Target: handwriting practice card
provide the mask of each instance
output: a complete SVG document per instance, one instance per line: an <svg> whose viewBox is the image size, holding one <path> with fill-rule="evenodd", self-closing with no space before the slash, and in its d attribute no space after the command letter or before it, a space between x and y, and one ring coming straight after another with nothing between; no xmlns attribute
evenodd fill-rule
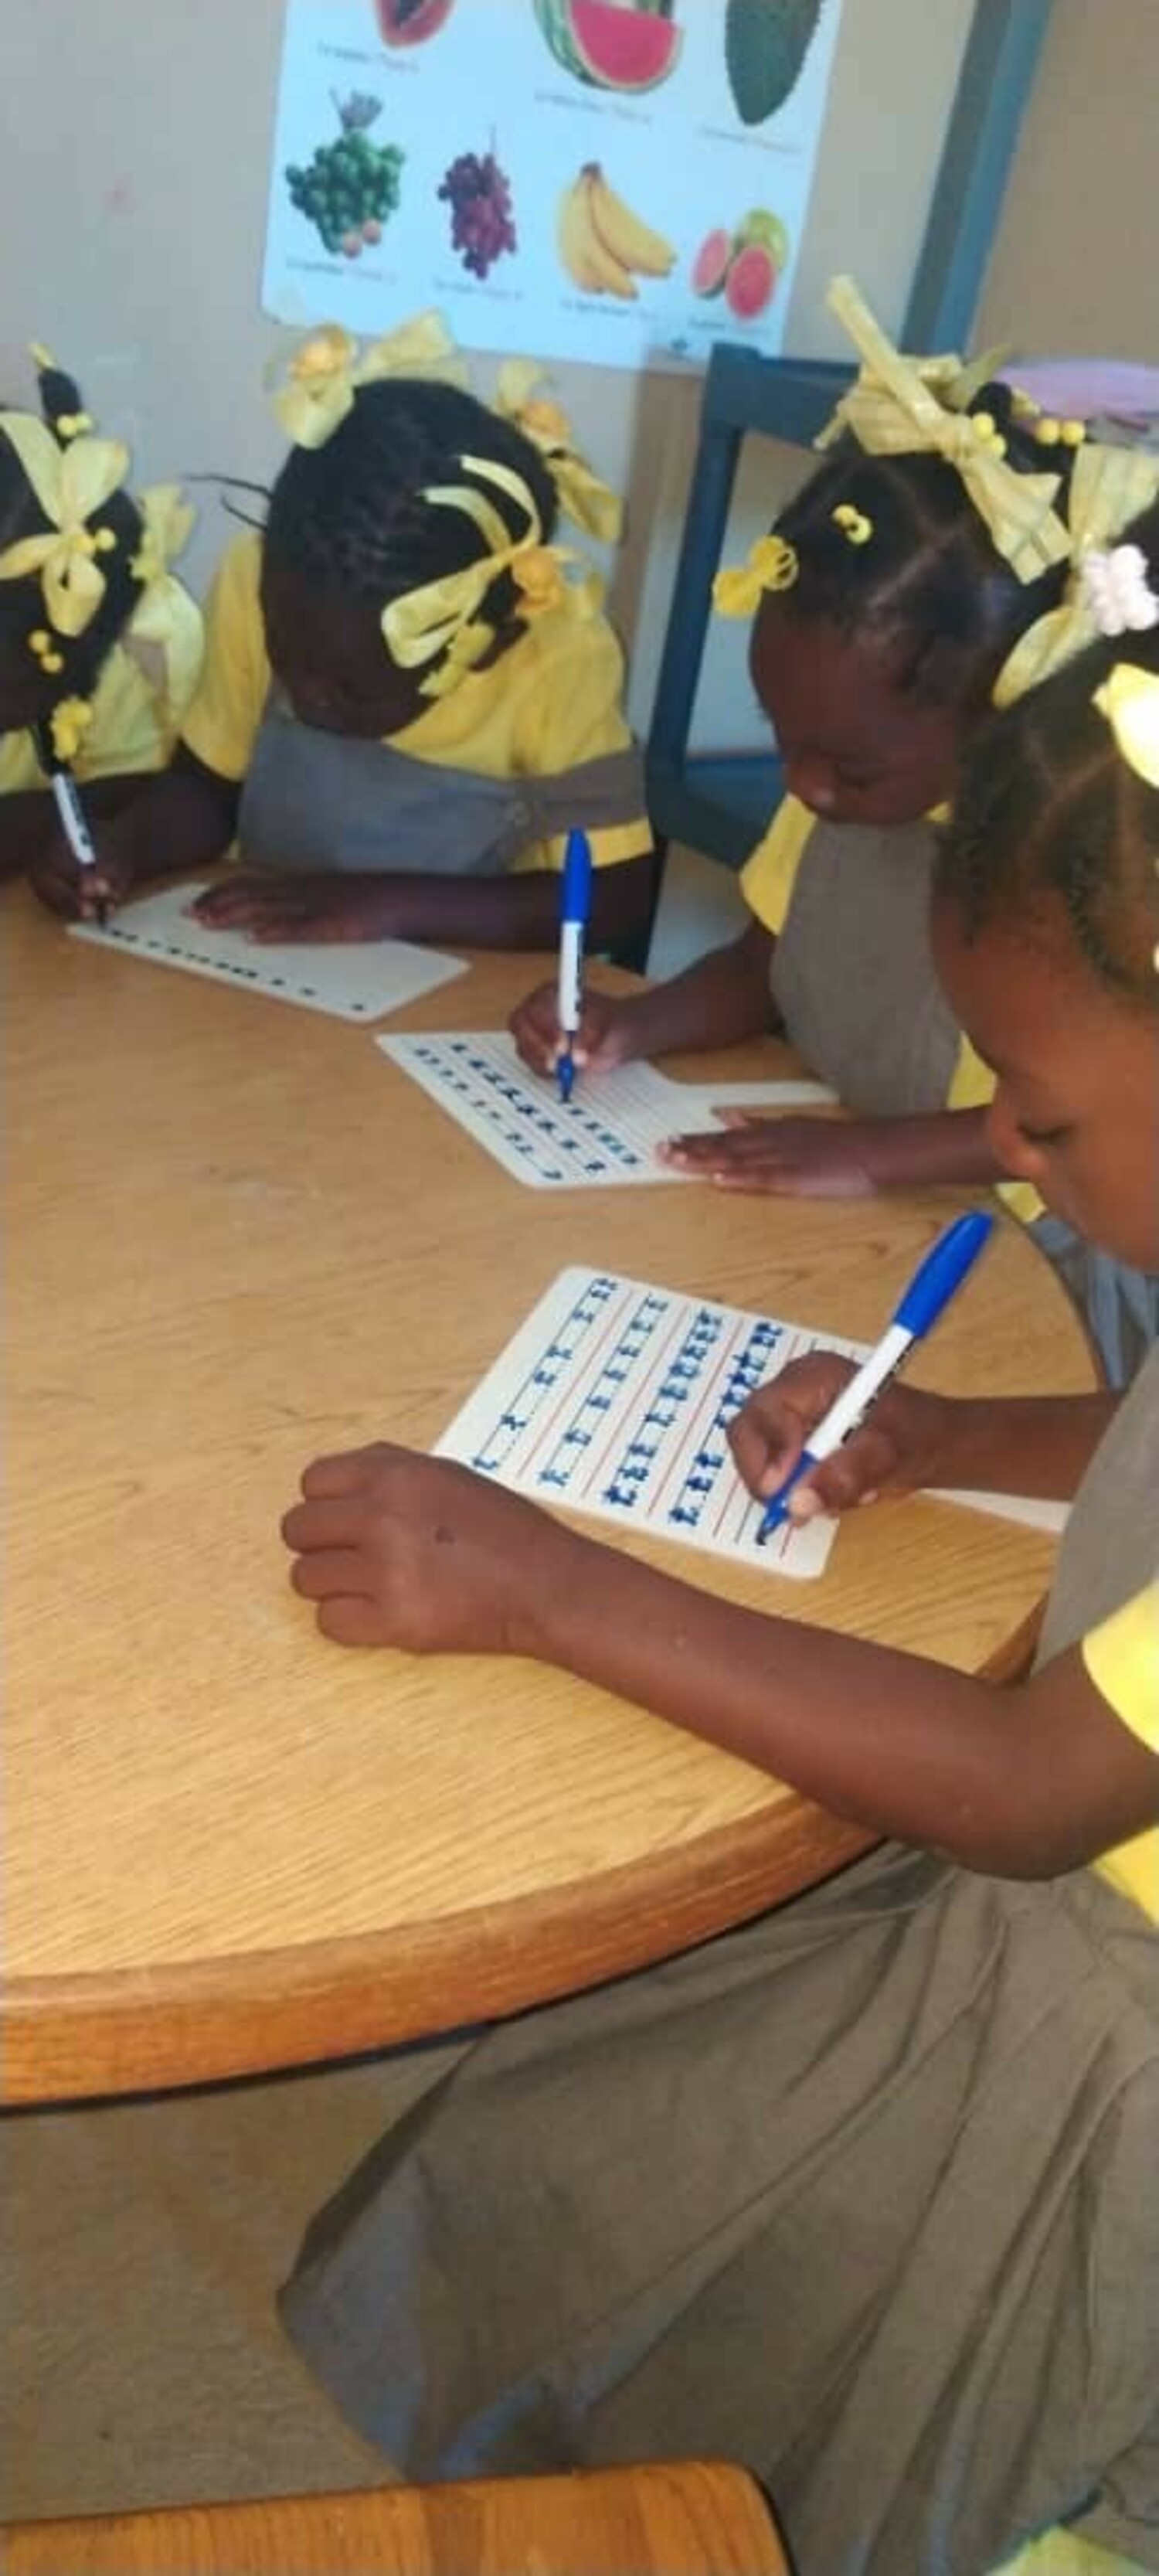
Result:
<svg viewBox="0 0 1159 2576"><path fill-rule="evenodd" d="M575 1188L683 1181L691 1177L657 1161L658 1147L676 1134L711 1128L716 1104L767 1106L772 1110L831 1102L833 1093L811 1081L705 1087L675 1082L643 1062L577 1081L569 1104L560 1102L555 1084L534 1074L520 1062L513 1039L505 1032L383 1036L378 1045L516 1179L533 1188Z"/></svg>
<svg viewBox="0 0 1159 2576"><path fill-rule="evenodd" d="M783 1575L807 1579L822 1574L837 1525L825 1518L773 1532L765 1548L756 1545L762 1507L749 1496L733 1463L725 1434L750 1394L792 1359L820 1346L861 1358L865 1347L609 1274L574 1267L560 1274L436 1446L438 1451L528 1496Z"/></svg>
<svg viewBox="0 0 1159 2576"><path fill-rule="evenodd" d="M71 936L136 956L153 965L172 967L351 1021L374 1021L466 971L465 961L409 943L390 940L363 944L259 944L237 930L215 930L190 918L188 909L205 887L185 884L123 908L103 927L87 922L72 925Z"/></svg>

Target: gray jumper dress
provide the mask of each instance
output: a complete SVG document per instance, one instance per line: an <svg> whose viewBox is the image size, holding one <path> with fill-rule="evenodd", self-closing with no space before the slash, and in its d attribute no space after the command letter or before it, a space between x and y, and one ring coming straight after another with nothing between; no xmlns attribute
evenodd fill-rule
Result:
<svg viewBox="0 0 1159 2576"><path fill-rule="evenodd" d="M960 1047L960 1032L940 991L929 945L928 913L936 837L927 822L884 828L815 823L770 967L773 1002L792 1042L855 1115L867 1118L907 1117L944 1111ZM1111 1386L1127 1384L1159 1336L1159 1279L1124 1266L1083 1241L1063 1219L1043 1214L1028 1231L1055 1268L1087 1324Z"/></svg>
<svg viewBox="0 0 1159 2576"><path fill-rule="evenodd" d="M578 827L589 831L636 822L645 812L641 753L635 745L543 777L499 778L406 755L384 742L342 735L299 722L276 683L272 686L242 794L237 842L243 864L285 872L392 873L404 871L459 876L500 873L534 844Z"/></svg>
<svg viewBox="0 0 1159 2576"><path fill-rule="evenodd" d="M605 1989L538 2010L479 2039L389 2133L312 2225L282 2306L289 2334L351 2422L412 2478L449 2477L690 2454L739 2458L769 2485L802 2576L984 2576L1032 2534L1065 2520L1159 2570L1159 1930L1091 1868L1047 1884L998 1881L889 1844L832 1881L733 1934ZM1054 1657L1149 1580L1159 1560L1159 1353L1135 1381L1081 1488L1060 1554L1039 1659Z"/></svg>

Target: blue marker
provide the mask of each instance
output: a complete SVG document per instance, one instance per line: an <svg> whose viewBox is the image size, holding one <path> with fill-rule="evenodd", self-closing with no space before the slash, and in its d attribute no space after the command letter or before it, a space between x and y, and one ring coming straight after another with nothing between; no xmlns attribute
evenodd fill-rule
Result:
<svg viewBox="0 0 1159 2576"><path fill-rule="evenodd" d="M981 1212L956 1219L940 1236L910 1282L881 1341L857 1370L815 1430L791 1473L767 1503L757 1536L760 1545L787 1519L787 1500L796 1484L844 1444L903 1361L914 1341L928 1333L968 1275L992 1231L993 1218Z"/></svg>
<svg viewBox="0 0 1159 2576"><path fill-rule="evenodd" d="M576 1076L571 1044L582 1017L582 976L584 941L590 910L592 869L590 845L586 833L575 829L568 834L562 883L557 1012L558 1025L565 1043L556 1065L561 1102L568 1103Z"/></svg>

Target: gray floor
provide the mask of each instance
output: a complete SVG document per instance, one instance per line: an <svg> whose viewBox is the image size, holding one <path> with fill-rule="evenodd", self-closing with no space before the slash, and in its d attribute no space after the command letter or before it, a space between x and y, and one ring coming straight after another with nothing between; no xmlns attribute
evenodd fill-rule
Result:
<svg viewBox="0 0 1159 2576"><path fill-rule="evenodd" d="M302 2369L278 2328L273 2295L292 2264L307 2219L438 2069L428 2051L351 2068L166 2101L13 2116L0 2123L0 2517L18 2519L371 2484L388 2475L388 2464L345 2428ZM653 948L653 972L665 976L735 934L744 917L734 879L687 853L672 852Z"/></svg>

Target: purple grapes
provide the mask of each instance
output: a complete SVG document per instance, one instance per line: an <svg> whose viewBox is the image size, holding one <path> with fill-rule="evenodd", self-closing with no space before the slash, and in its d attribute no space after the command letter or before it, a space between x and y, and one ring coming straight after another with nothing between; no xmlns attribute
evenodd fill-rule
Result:
<svg viewBox="0 0 1159 2576"><path fill-rule="evenodd" d="M436 195L449 204L452 212L452 243L467 270L482 281L499 258L518 249L509 182L492 151L481 157L471 153L458 156L450 165Z"/></svg>

